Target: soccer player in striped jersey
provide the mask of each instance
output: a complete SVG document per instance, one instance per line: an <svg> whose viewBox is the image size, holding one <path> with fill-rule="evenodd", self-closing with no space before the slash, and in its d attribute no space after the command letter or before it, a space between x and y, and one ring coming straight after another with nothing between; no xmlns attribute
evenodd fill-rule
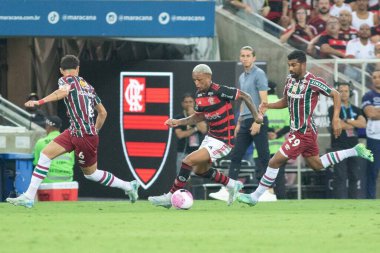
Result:
<svg viewBox="0 0 380 253"><path fill-rule="evenodd" d="M41 100L35 101L30 100L24 104L27 107L32 107L39 106L45 103L57 101L63 99L67 109L67 114L70 120L70 127L62 133L46 146L42 151L36 167L33 172L30 184L26 192L15 198L7 198L6 201L14 205L24 206L29 208L33 207L35 196L39 186L47 174L52 160L57 157L67 152L75 151L76 158L84 174L85 178L99 183L105 186L120 188L128 195L131 202L133 203L137 200L139 184L135 180L130 182L124 181L116 177L112 173L97 169L97 151L99 138L98 133L105 121L107 113L94 89L86 80L79 76L79 60L76 56L70 55L66 55L61 59L60 66L60 71L62 76L58 81L59 88L55 91ZM94 122L95 109L98 114Z"/></svg>
<svg viewBox="0 0 380 253"><path fill-rule="evenodd" d="M318 171L340 162L344 159L350 157L358 156L373 162L373 154L362 144L358 144L353 148L327 153L319 158L319 149L317 141L317 129L312 117L315 108L318 102L318 98L320 94L331 97L333 100L334 115L333 113L332 124L333 133L336 139L341 133L342 129L339 116L341 107L341 101L339 92L332 88L322 79L314 75L306 70L306 54L302 51L296 50L288 55L288 66L290 74L287 79L284 89L283 98L274 103L261 103L259 109L262 114L268 109L280 109L288 107L290 116L290 136L283 144L277 153L273 156L269 162L268 167L264 175L260 180L258 188L252 194L242 194L237 197L239 202L245 203L252 206L257 204L259 197L272 185L276 178L280 167L290 159L295 159L301 154L311 168Z"/></svg>
<svg viewBox="0 0 380 253"><path fill-rule="evenodd" d="M179 189L184 188L189 178L192 171L200 177L209 178L217 183L221 183L227 188L229 195L227 203L230 206L236 198L238 192L243 188L243 184L224 175L216 169L210 167L210 163L227 155L232 149L234 142L234 133L235 125L231 102L235 100L243 100L249 109L257 123L261 124L264 118L258 113L250 95L238 89L216 84L212 82L212 72L209 66L204 64L199 64L193 70L192 75L197 91L195 100L196 104L195 109L196 113L188 117L180 119L169 119L164 123L170 127L175 127L185 125L193 125L201 121L207 121L209 130L199 149L191 153L182 160L182 164L179 172L169 192L160 196L152 196L147 199L154 205L167 208L171 208L171 197L173 193Z"/></svg>

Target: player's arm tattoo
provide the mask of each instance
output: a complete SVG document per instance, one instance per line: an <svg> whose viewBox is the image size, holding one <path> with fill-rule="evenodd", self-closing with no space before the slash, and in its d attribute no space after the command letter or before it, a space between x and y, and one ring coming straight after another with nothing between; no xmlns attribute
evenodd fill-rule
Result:
<svg viewBox="0 0 380 253"><path fill-rule="evenodd" d="M179 125L194 125L199 122L205 120L203 113L196 113L186 118L179 120Z"/></svg>

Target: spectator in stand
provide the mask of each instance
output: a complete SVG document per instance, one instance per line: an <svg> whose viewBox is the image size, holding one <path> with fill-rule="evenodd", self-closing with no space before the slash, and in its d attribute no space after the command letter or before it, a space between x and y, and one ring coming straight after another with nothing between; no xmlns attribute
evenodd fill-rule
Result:
<svg viewBox="0 0 380 253"><path fill-rule="evenodd" d="M299 49L304 50L306 49L307 44L304 43L300 38L305 39L303 40L309 41L314 38L317 34L317 32L314 27L311 26L307 24L307 11L303 6L299 7L295 13L296 14L295 19L296 20L292 20L291 25L284 32L281 36L280 39L281 42L284 43L288 42L291 45Z"/></svg>
<svg viewBox="0 0 380 253"><path fill-rule="evenodd" d="M351 40L348 42L346 50L346 58L365 59L371 59L375 58L375 48L374 44L370 41L371 30L368 24L362 24L360 27L358 34L359 37Z"/></svg>
<svg viewBox="0 0 380 253"><path fill-rule="evenodd" d="M346 3L344 3L344 0L334 0L334 6L333 4L330 8L329 14L332 16L338 17L340 16L340 12L343 10L350 11L348 12L352 13L352 9L350 5Z"/></svg>
<svg viewBox="0 0 380 253"><path fill-rule="evenodd" d="M307 20L308 19L309 19L311 15L312 6L308 4L305 0L292 0L290 1L289 12L289 17L290 19L294 19L296 17L296 13L299 8L303 7L306 11Z"/></svg>
<svg viewBox="0 0 380 253"><path fill-rule="evenodd" d="M380 6L379 5L379 1L377 0L369 0L369 5L368 9L369 11L374 13L378 15L379 14L379 10Z"/></svg>
<svg viewBox="0 0 380 253"><path fill-rule="evenodd" d="M340 38L345 41L347 42L357 37L357 35L358 31L354 28L351 26L352 18L352 12L351 12L347 10L341 10L339 14L340 32Z"/></svg>
<svg viewBox="0 0 380 253"><path fill-rule="evenodd" d="M223 8L227 9L233 13L237 13L239 11L243 11L247 13L257 13L261 15L266 16L268 12L270 11L266 12L266 8L264 8L264 4L268 1L266 0L226 0L223 6Z"/></svg>
<svg viewBox="0 0 380 253"><path fill-rule="evenodd" d="M349 41L347 45L346 54L346 58L361 59L375 59L375 45L371 42L370 37L371 32L370 31L370 27L366 24L362 24L358 33L358 38ZM362 65L358 65L356 69L353 65L347 64L344 72L346 75L359 82L362 80L362 75L360 69ZM368 69L374 68L369 64L367 68Z"/></svg>
<svg viewBox="0 0 380 253"><path fill-rule="evenodd" d="M334 55L338 57L343 58L345 57L346 43L347 42L339 38L340 26L340 24L338 18L330 16L326 24L327 24L326 28L326 32L322 34L321 35L317 43L317 44L320 48L321 55L319 55L323 58L327 58L329 56Z"/></svg>
<svg viewBox="0 0 380 253"><path fill-rule="evenodd" d="M324 31L326 30L326 23L328 19L330 16L329 12L330 10L330 4L329 0L319 0L318 5L318 12L317 16L312 19L309 23L311 25L316 29L318 34L320 34Z"/></svg>
<svg viewBox="0 0 380 253"><path fill-rule="evenodd" d="M352 11L356 11L357 9L356 0L345 0L344 2L347 4L349 4L352 10Z"/></svg>
<svg viewBox="0 0 380 253"><path fill-rule="evenodd" d="M378 15L368 11L368 0L356 0L357 6L357 10L352 13L352 25L355 29L359 30L361 25L365 23L369 25L371 27L377 26L379 23L378 19Z"/></svg>
<svg viewBox="0 0 380 253"><path fill-rule="evenodd" d="M380 70L375 70L372 74L372 89L365 94L362 99L362 108L366 117L367 117L368 121L366 129L367 140L367 144L368 148L373 152L374 158L374 162L367 162L367 198L372 199L376 199L376 183L380 167Z"/></svg>
<svg viewBox="0 0 380 253"><path fill-rule="evenodd" d="M351 24L352 16L351 12L350 12L346 10L342 10L340 13L339 18L340 29L338 37L339 41L340 46L342 47L344 54L345 52L348 41L357 37L357 30L352 27ZM326 31L319 35L315 37L315 38L311 40L307 48L307 52L311 55L316 55L314 45L317 44L322 35L326 35ZM337 42L332 41L332 44L335 44Z"/></svg>
<svg viewBox="0 0 380 253"><path fill-rule="evenodd" d="M380 24L376 25L378 26L371 27L371 41L374 43L376 43L380 41Z"/></svg>
<svg viewBox="0 0 380 253"><path fill-rule="evenodd" d="M278 24L284 27L288 27L290 20L288 16L287 17L288 9L288 0L268 0L270 10L266 18L273 22Z"/></svg>

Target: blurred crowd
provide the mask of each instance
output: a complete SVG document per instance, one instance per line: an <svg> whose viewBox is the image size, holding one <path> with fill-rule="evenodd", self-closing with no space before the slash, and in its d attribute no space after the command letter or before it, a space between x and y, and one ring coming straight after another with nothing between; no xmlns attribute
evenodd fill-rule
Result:
<svg viewBox="0 0 380 253"><path fill-rule="evenodd" d="M306 52L310 55L317 58L332 58L330 57L361 59L373 59L380 58L380 35L379 12L379 0L274 0L224 0L224 7L232 12L237 11L243 11L249 13L257 13L276 24L284 28L279 37L281 43L288 43L293 46Z"/></svg>

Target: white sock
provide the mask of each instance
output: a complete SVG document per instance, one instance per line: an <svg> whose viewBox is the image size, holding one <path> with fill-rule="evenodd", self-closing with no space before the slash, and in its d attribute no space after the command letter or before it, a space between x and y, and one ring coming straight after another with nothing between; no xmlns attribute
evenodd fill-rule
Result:
<svg viewBox="0 0 380 253"><path fill-rule="evenodd" d="M111 173L107 171L96 169L96 170L93 174L89 175L84 175L86 179L97 182L105 186L117 188L127 191L131 190L132 188L129 182L125 181L122 180L116 177Z"/></svg>
<svg viewBox="0 0 380 253"><path fill-rule="evenodd" d="M31 181L27 190L24 194L28 199L34 200L35 197L38 189L41 183L47 175L51 162L51 161L47 156L42 153L41 153L37 164L33 172L32 176Z"/></svg>
<svg viewBox="0 0 380 253"><path fill-rule="evenodd" d="M332 152L326 154L320 157L322 163L324 168L326 168L332 165L336 164L349 157L353 157L358 155L356 150L354 149L356 148L352 148L348 149Z"/></svg>
<svg viewBox="0 0 380 253"><path fill-rule="evenodd" d="M232 187L233 189L237 181L233 179L229 178L229 180L226 186L226 188L231 189Z"/></svg>
<svg viewBox="0 0 380 253"><path fill-rule="evenodd" d="M258 200L263 193L269 188L272 186L277 176L279 169L276 169L268 167L265 173L261 179L258 187L255 191L256 192L251 193L251 196L253 200L258 201Z"/></svg>

